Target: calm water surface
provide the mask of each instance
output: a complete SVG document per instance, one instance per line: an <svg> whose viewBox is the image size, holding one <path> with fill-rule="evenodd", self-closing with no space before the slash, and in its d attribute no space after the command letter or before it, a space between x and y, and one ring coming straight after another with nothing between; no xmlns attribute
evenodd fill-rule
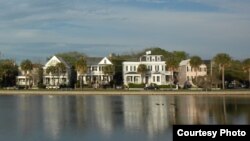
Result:
<svg viewBox="0 0 250 141"><path fill-rule="evenodd" d="M221 97L187 96L25 96L21 95L19 96L0 96L0 140L3 141L88 141L172 141L172 124L250 124L250 97Z"/></svg>

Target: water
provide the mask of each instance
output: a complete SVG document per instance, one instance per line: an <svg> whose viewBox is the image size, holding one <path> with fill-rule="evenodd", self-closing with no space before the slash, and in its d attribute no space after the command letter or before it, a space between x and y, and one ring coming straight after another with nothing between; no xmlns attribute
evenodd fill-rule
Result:
<svg viewBox="0 0 250 141"><path fill-rule="evenodd" d="M193 96L47 96L27 96L22 95L18 96L0 96L0 141L84 141L148 141L172 141L172 124L250 124L250 97L217 97Z"/></svg>

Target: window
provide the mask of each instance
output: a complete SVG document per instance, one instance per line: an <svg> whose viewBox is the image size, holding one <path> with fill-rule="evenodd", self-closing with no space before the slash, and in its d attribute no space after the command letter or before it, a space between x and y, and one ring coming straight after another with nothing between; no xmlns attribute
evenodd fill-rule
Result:
<svg viewBox="0 0 250 141"><path fill-rule="evenodd" d="M134 71L136 71L136 66L134 66Z"/></svg>
<svg viewBox="0 0 250 141"><path fill-rule="evenodd" d="M130 71L132 71L132 66L130 66Z"/></svg>
<svg viewBox="0 0 250 141"><path fill-rule="evenodd" d="M159 71L159 66L157 64L155 67L155 71Z"/></svg>
<svg viewBox="0 0 250 141"><path fill-rule="evenodd" d="M160 76L157 76L157 82L160 82Z"/></svg>
<svg viewBox="0 0 250 141"><path fill-rule="evenodd" d="M160 56L158 56L158 61L161 61Z"/></svg>
<svg viewBox="0 0 250 141"><path fill-rule="evenodd" d="M104 60L104 64L107 64L107 62L108 61Z"/></svg>
<svg viewBox="0 0 250 141"><path fill-rule="evenodd" d="M187 65L187 73L189 71L189 67Z"/></svg>
<svg viewBox="0 0 250 141"><path fill-rule="evenodd" d="M152 70L152 66L150 64L148 67L149 72L150 71Z"/></svg>
<svg viewBox="0 0 250 141"><path fill-rule="evenodd" d="M164 65L162 65L162 71L164 71Z"/></svg>
<svg viewBox="0 0 250 141"><path fill-rule="evenodd" d="M153 76L153 82L155 82L155 76Z"/></svg>
<svg viewBox="0 0 250 141"><path fill-rule="evenodd" d="M126 66L126 71L128 71L128 66Z"/></svg>
<svg viewBox="0 0 250 141"><path fill-rule="evenodd" d="M92 71L97 71L97 66L93 66L95 67L92 67Z"/></svg>

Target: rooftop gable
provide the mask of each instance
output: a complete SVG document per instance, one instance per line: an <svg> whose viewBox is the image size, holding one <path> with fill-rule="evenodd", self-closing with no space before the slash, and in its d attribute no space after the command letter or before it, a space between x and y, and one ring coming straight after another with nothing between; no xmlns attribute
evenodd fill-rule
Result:
<svg viewBox="0 0 250 141"><path fill-rule="evenodd" d="M49 66L54 66L59 63L63 63L66 67L66 68L70 68L70 67L62 58L55 56L54 56L45 64L45 68L47 68Z"/></svg>
<svg viewBox="0 0 250 141"><path fill-rule="evenodd" d="M106 57L105 57L97 64L102 65L112 65L112 62Z"/></svg>
<svg viewBox="0 0 250 141"><path fill-rule="evenodd" d="M87 65L112 65L112 62L106 57L103 58L99 57L89 57L85 60L87 61Z"/></svg>

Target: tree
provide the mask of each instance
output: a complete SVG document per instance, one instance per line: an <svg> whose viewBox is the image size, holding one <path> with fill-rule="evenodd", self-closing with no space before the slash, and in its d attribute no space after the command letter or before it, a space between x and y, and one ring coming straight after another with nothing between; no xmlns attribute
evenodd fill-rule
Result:
<svg viewBox="0 0 250 141"><path fill-rule="evenodd" d="M55 67L56 67L56 70L58 74L58 86L59 84L60 76L63 75L63 78L66 72L66 67L64 63L57 63Z"/></svg>
<svg viewBox="0 0 250 141"><path fill-rule="evenodd" d="M54 54L57 56L63 58L63 60L64 60L72 66L74 66L75 65L77 60L82 57L86 57L87 56L83 53L78 52L75 51L71 52L67 52Z"/></svg>
<svg viewBox="0 0 250 141"><path fill-rule="evenodd" d="M16 83L16 77L18 74L18 67L16 66L14 61L12 60L7 59L3 60L0 60L0 87L5 87L14 86Z"/></svg>
<svg viewBox="0 0 250 141"><path fill-rule="evenodd" d="M54 75L57 73L57 70L55 66L49 66L48 68L47 66L46 73L52 75L53 86L54 85L55 85Z"/></svg>
<svg viewBox="0 0 250 141"><path fill-rule="evenodd" d="M196 73L196 77L195 75L196 81L197 83L197 71L199 70L200 66L202 63L202 59L198 56L194 56L192 57L191 57L190 61L190 65L194 70Z"/></svg>
<svg viewBox="0 0 250 141"><path fill-rule="evenodd" d="M106 65L105 67L104 65L103 72L104 74L108 76L113 76L114 72L115 72L114 69L113 65ZM112 78L111 77L111 79L112 79ZM110 80L109 79L109 81L110 81Z"/></svg>
<svg viewBox="0 0 250 141"><path fill-rule="evenodd" d="M249 86L250 89L250 58L246 59L243 61L243 69L247 72L248 72Z"/></svg>
<svg viewBox="0 0 250 141"><path fill-rule="evenodd" d="M225 89L225 68L230 66L231 62L231 58L228 54L224 53L220 53L218 54L213 58L214 62L218 65L221 70L222 74L222 89Z"/></svg>
<svg viewBox="0 0 250 141"><path fill-rule="evenodd" d="M79 74L80 87L83 88L83 84L82 75L86 73L87 71L87 64L85 59L83 58L85 57L80 57L80 59L76 61L76 62L75 66L76 70Z"/></svg>
<svg viewBox="0 0 250 141"><path fill-rule="evenodd" d="M137 69L137 72L141 74L141 80L143 84L143 79L145 76L148 70L147 71L147 66L144 64L140 64Z"/></svg>
<svg viewBox="0 0 250 141"><path fill-rule="evenodd" d="M31 61L27 59L23 61L22 60L20 67L21 65L21 70L23 70L25 74L25 87L27 90L27 82L28 72L31 73L32 68L33 70L33 65ZM30 84L30 79L28 79L28 80Z"/></svg>
<svg viewBox="0 0 250 141"><path fill-rule="evenodd" d="M171 79L171 80L173 84L174 78L174 70L175 72L178 68L179 64L179 62L177 58L174 54L172 54L167 57L169 58L166 58L166 63L165 61L167 69L172 72ZM172 83L170 86L172 87Z"/></svg>

